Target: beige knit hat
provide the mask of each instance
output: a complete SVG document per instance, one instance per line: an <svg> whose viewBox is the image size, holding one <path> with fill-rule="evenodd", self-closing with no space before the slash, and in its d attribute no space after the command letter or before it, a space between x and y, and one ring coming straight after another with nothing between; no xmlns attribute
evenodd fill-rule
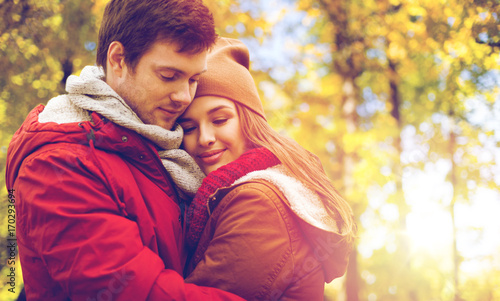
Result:
<svg viewBox="0 0 500 301"><path fill-rule="evenodd" d="M216 96L223 97L243 105L247 107L265 119L265 113L254 81L249 71L249 52L247 48L241 41L234 39L220 37L207 57L207 72L203 73L199 81L195 97L208 96Z"/></svg>

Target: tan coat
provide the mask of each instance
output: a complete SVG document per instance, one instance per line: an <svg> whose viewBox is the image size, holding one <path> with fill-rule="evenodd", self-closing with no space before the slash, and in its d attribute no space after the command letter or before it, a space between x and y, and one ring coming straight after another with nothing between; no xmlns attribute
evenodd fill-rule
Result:
<svg viewBox="0 0 500 301"><path fill-rule="evenodd" d="M341 240L339 236L327 229L319 229L331 227L331 221L324 222L320 221L314 226L304 220L312 220L300 212L296 213L301 208L295 202L307 196L292 196L297 190L285 188L279 183L272 183L258 177L248 178L228 188L219 189L208 201L209 211L213 210L196 251L187 268L187 277L186 282L215 287L234 293L248 300L323 300L324 284L344 274L351 245ZM306 209L310 213L315 214L314 210ZM317 219L322 220L324 216Z"/></svg>

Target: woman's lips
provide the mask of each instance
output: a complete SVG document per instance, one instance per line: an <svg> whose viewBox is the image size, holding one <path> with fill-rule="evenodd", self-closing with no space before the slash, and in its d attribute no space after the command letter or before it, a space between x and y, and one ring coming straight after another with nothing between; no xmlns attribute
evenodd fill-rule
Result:
<svg viewBox="0 0 500 301"><path fill-rule="evenodd" d="M198 157L204 164L211 165L217 163L225 151L225 149L219 149L221 150L216 150L204 152L198 155Z"/></svg>

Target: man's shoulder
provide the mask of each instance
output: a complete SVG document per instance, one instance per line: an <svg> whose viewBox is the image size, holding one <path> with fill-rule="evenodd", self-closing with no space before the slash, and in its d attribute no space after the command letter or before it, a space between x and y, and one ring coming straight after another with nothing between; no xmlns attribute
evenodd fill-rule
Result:
<svg viewBox="0 0 500 301"><path fill-rule="evenodd" d="M60 124L76 122L87 121L91 121L91 116L89 111L80 108L72 103L67 95L59 95L49 100L43 111L39 114L38 118L38 122L42 123L53 122Z"/></svg>
<svg viewBox="0 0 500 301"><path fill-rule="evenodd" d="M25 158L24 164L38 164L35 162L45 162L49 164L54 164L55 162L59 162L64 165L72 165L74 168L76 165L87 164L84 162L91 162L94 160L88 160L91 153L91 151L96 153L93 155L101 156L106 153L96 149L92 150L88 147L84 145L67 141L67 142L60 141L55 143L47 143L40 146Z"/></svg>

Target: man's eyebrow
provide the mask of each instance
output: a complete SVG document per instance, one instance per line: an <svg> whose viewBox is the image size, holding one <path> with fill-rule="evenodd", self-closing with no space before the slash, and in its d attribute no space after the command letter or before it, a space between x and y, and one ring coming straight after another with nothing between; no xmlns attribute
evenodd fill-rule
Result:
<svg viewBox="0 0 500 301"><path fill-rule="evenodd" d="M219 110L224 109L231 109L231 107L227 105L220 105L218 106L213 108L208 111L207 114L209 115ZM190 118L178 118L177 121L177 123L188 122L193 120Z"/></svg>

